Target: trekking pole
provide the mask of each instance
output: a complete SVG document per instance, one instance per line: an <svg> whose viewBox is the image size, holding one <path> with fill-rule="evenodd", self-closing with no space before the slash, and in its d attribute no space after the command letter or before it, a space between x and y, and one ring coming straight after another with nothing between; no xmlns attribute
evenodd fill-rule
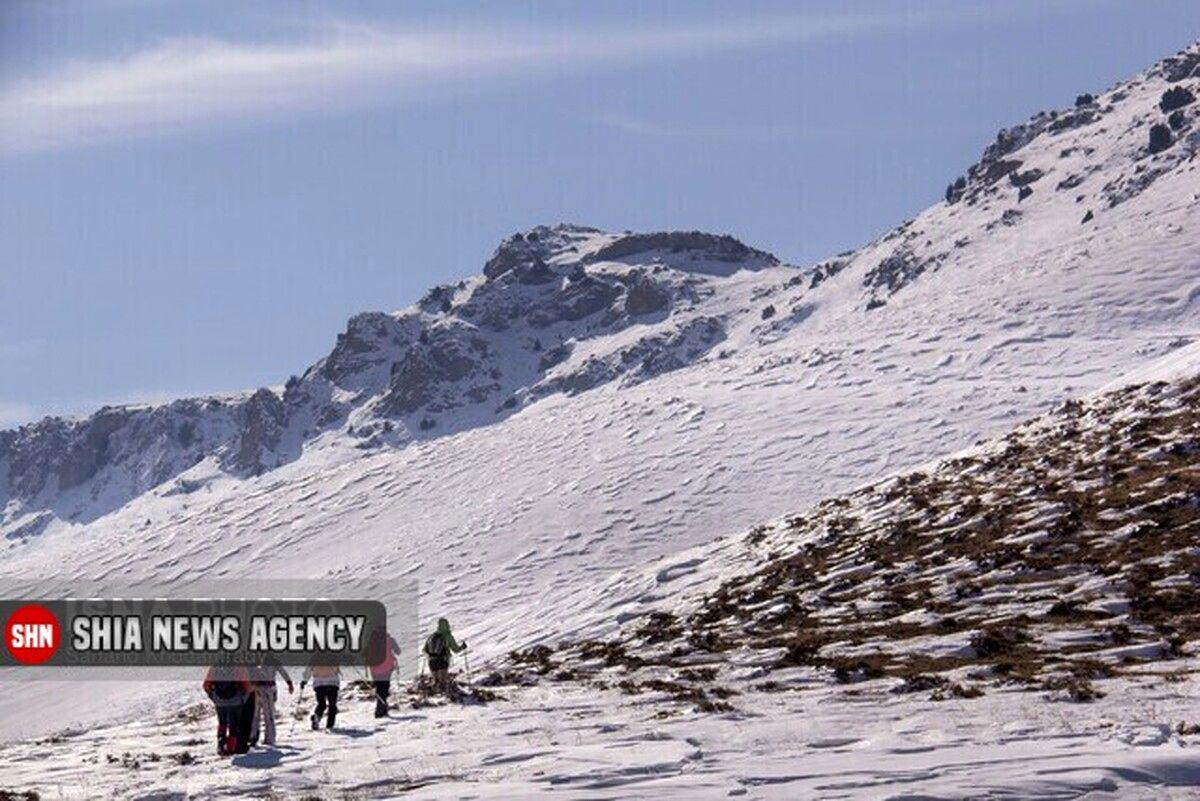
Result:
<svg viewBox="0 0 1200 801"><path fill-rule="evenodd" d="M418 697L425 697L428 692L424 685L425 668L428 660L426 655L423 653L419 656L418 665L418 674L415 681L414 691Z"/></svg>
<svg viewBox="0 0 1200 801"><path fill-rule="evenodd" d="M383 696L379 690L378 687L374 681L371 681L370 683L373 689L373 693L376 700L381 703L386 707L388 706L388 699Z"/></svg>
<svg viewBox="0 0 1200 801"><path fill-rule="evenodd" d="M295 727L300 715L300 710L305 688L303 683L298 694L292 722L289 732L289 740L294 733Z"/></svg>
<svg viewBox="0 0 1200 801"><path fill-rule="evenodd" d="M473 686L473 682L470 664L469 653L465 648L463 653L468 683L469 686Z"/></svg>

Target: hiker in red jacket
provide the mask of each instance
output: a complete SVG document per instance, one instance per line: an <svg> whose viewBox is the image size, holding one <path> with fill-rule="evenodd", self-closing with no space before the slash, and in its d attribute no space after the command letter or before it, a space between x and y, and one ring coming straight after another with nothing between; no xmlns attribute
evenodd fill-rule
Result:
<svg viewBox="0 0 1200 801"><path fill-rule="evenodd" d="M379 718L387 717L391 675L397 666L396 657L401 653L400 648L393 637L381 628L373 631L368 651L368 668L375 692L376 703L374 717ZM369 660L374 655L379 655L379 661L371 665Z"/></svg>
<svg viewBox="0 0 1200 801"><path fill-rule="evenodd" d="M246 753L249 748L249 729L254 710L254 689L247 670L244 666L224 665L214 665L209 669L203 683L203 690L214 704L218 719L217 742L218 754Z"/></svg>

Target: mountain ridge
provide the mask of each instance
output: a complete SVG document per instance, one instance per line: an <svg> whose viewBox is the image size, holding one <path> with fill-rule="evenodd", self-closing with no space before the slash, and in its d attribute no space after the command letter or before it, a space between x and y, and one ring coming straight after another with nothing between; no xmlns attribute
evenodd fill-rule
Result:
<svg viewBox="0 0 1200 801"><path fill-rule="evenodd" d="M362 448L401 444L436 427L435 415L471 405L491 404L471 424L484 424L558 391L575 394L623 376L644 378L680 367L706 352L723 337L720 321L709 317L629 344L607 361L569 375L550 374L581 341L641 324L661 323L674 306L696 302L705 275L782 266L773 255L747 247L734 238L691 231L612 235L578 225L536 226L503 241L485 265L483 275L432 288L419 302L398 312L365 312L352 316L329 354L277 389L266 387L230 394L185 398L159 405L135 404L103 407L92 415L73 418L51 417L0 433L1 500L37 504L46 497L69 492L98 478L107 467L128 467L125 487L96 509L67 515L72 519L92 519L210 459L231 476L256 476L295 459L311 440L332 431L342 431ZM18 517L10 511L0 515L0 530L11 539L36 535L51 519L44 514ZM529 335L515 347L494 338L516 325ZM90 487L92 497L100 497L105 488Z"/></svg>

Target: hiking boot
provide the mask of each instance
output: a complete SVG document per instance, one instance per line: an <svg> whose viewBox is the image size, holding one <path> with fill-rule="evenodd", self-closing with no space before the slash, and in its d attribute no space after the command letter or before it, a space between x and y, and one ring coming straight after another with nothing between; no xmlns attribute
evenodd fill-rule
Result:
<svg viewBox="0 0 1200 801"><path fill-rule="evenodd" d="M315 714L310 716L311 730L317 730L319 721L318 717Z"/></svg>

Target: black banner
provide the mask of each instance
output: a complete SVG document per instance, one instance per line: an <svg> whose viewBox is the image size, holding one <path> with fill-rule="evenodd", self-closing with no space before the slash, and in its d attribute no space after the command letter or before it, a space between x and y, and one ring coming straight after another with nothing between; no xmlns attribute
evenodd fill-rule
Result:
<svg viewBox="0 0 1200 801"><path fill-rule="evenodd" d="M381 602L362 600L284 599L65 599L57 600L0 600L0 618L4 623L0 667L35 665L50 667L193 666L253 664L270 654L284 664L365 665L381 661L386 645L386 611Z"/></svg>

